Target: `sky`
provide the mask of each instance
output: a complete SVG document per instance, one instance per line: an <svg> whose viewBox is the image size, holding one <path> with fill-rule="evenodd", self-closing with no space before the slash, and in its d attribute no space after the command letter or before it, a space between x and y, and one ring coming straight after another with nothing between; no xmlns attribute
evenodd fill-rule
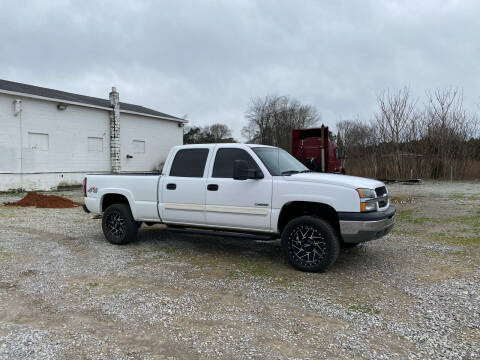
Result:
<svg viewBox="0 0 480 360"><path fill-rule="evenodd" d="M186 116L193 127L225 122L232 130L235 138L242 141L241 130L246 124L245 113L252 99L270 94L287 95L317 108L322 117L322 123L334 129L339 120L358 118L369 121L376 110L376 98L380 91L408 86L420 105L425 99L425 92L436 88L457 87L463 90L465 105L470 111L479 111L480 95L480 1L426 0L419 1L319 0L254 0L89 1L44 1L0 0L0 78L92 96L107 98L111 86L116 86L122 101L145 106L179 117Z"/></svg>

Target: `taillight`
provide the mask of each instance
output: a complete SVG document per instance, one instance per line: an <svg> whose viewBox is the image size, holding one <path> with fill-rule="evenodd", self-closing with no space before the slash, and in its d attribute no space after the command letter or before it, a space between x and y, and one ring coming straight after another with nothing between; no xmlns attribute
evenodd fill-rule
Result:
<svg viewBox="0 0 480 360"><path fill-rule="evenodd" d="M87 188L86 190L87 184L87 178L85 177L83 181L83 196L86 197L87 195Z"/></svg>

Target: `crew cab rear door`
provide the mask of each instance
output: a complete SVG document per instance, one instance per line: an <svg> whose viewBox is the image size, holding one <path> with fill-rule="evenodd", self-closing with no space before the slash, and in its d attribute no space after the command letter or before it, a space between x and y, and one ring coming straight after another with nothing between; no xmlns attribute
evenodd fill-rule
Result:
<svg viewBox="0 0 480 360"><path fill-rule="evenodd" d="M254 154L247 149L233 145L217 146L214 152L211 163L208 180L206 186L206 219L208 225L236 229L269 231L270 227L271 201L272 191L272 178L266 169L254 160ZM247 161L249 167L260 171L265 176L261 179L255 179L237 180L233 179L233 168L235 159Z"/></svg>
<svg viewBox="0 0 480 360"><path fill-rule="evenodd" d="M160 184L161 188L159 191L161 195L159 203L159 210L161 217L165 223L192 224L204 225L206 220L205 215L206 175L207 164L209 159L210 147L187 147L179 148L176 152L171 155L170 165Z"/></svg>

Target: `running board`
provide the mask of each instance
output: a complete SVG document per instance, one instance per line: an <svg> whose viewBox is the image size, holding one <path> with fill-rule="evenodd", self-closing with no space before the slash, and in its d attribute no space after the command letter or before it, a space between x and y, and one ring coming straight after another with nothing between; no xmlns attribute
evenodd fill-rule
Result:
<svg viewBox="0 0 480 360"><path fill-rule="evenodd" d="M267 241L273 241L278 239L280 235L256 234L242 233L214 230L210 230L187 228L175 227L170 225L166 227L168 231L191 234L213 236L230 237L246 239L252 240Z"/></svg>

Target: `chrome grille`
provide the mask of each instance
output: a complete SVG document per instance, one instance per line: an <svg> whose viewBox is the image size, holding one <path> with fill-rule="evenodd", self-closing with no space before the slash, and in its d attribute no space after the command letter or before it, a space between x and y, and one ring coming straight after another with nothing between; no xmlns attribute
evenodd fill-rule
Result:
<svg viewBox="0 0 480 360"><path fill-rule="evenodd" d="M385 186L381 186L383 187L379 187L375 189L375 190L377 197L381 197L385 195L386 193L387 195L387 190Z"/></svg>
<svg viewBox="0 0 480 360"><path fill-rule="evenodd" d="M385 207L388 205L388 201L387 190L385 186L383 186L375 189L375 190L377 197L378 198L382 198L382 199L378 201L378 206L381 208Z"/></svg>

